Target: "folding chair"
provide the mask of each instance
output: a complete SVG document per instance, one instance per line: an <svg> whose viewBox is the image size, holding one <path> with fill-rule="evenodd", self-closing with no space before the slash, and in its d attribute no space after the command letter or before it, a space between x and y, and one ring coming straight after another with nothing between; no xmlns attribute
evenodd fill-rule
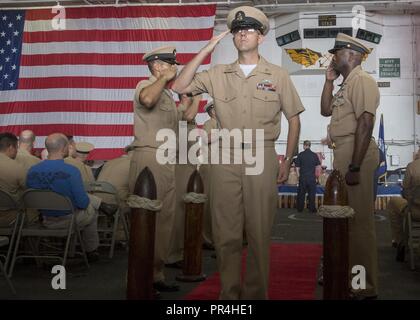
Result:
<svg viewBox="0 0 420 320"><path fill-rule="evenodd" d="M16 218L7 226L0 226L0 236L4 236L9 237L8 242L9 246L6 255L0 255L5 257L4 267L7 272L9 265L14 243L16 239L19 222L23 214L23 210L21 204L16 201L9 193L3 190L0 190L0 216L3 212L10 211L16 212Z"/></svg>
<svg viewBox="0 0 420 320"><path fill-rule="evenodd" d="M65 267L67 260L71 241L78 240L80 244L83 258L87 268L89 268L89 264L79 229L77 225L75 211L71 201L69 198L49 190L40 190L30 189L25 191L22 197L25 209L40 210L61 210L70 211L71 219L67 228L47 228L40 223L25 224L26 214L22 216L20 223L17 239L10 268L9 275L11 277L13 273L15 263L17 259L22 258L29 257L41 259L58 259ZM53 237L66 238L64 252L62 256L58 253L54 254L38 255L34 251L32 255L21 255L17 256L20 242L23 237L36 237L40 238L45 237Z"/></svg>
<svg viewBox="0 0 420 320"><path fill-rule="evenodd" d="M410 256L410 266L411 270L415 270L414 244L414 240L420 240L420 221L413 219L412 214L413 206L420 207L420 186L416 186L411 193L411 196L407 206L407 213L405 217L405 221L404 225L405 229L405 234Z"/></svg>
<svg viewBox="0 0 420 320"><path fill-rule="evenodd" d="M101 243L100 246L110 246L109 258L111 259L113 257L115 245L115 240L119 222L120 217L122 222L127 242L128 240L128 227L126 219L124 213L121 213L119 208L114 215L114 221L111 228L98 228L98 232L106 234L107 233L111 233L111 243ZM117 191L115 187L111 183L103 181L98 181L85 184L85 190L90 193L97 194L108 194L113 196L115 202L119 207L119 201ZM105 216L104 214L99 216Z"/></svg>
<svg viewBox="0 0 420 320"><path fill-rule="evenodd" d="M1 272L4 276L6 280L6 281L10 288L13 294L17 294L16 293L15 289L6 271L6 269L2 262L0 260L0 274ZM6 237L0 236L0 247L5 246L9 244L9 239ZM10 245L9 248L11 247Z"/></svg>

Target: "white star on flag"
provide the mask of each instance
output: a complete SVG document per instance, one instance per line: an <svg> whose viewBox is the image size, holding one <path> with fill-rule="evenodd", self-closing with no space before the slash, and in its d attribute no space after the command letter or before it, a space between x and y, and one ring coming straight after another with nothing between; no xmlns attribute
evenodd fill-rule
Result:
<svg viewBox="0 0 420 320"><path fill-rule="evenodd" d="M4 74L4 79L7 79L8 78L8 74Z"/></svg>
<svg viewBox="0 0 420 320"><path fill-rule="evenodd" d="M19 14L16 16L16 20L21 20L22 16Z"/></svg>
<svg viewBox="0 0 420 320"><path fill-rule="evenodd" d="M5 20L3 21L7 20L7 16L3 16L2 19L3 20Z"/></svg>
<svg viewBox="0 0 420 320"><path fill-rule="evenodd" d="M12 87L14 86L14 82L10 82L9 84L11 88Z"/></svg>
<svg viewBox="0 0 420 320"><path fill-rule="evenodd" d="M11 67L13 71L14 70L16 69L16 65L14 65Z"/></svg>
<svg viewBox="0 0 420 320"><path fill-rule="evenodd" d="M6 44L9 45L11 44L11 40L7 40Z"/></svg>
<svg viewBox="0 0 420 320"><path fill-rule="evenodd" d="M3 48L0 50L0 54L4 54L5 50Z"/></svg>
<svg viewBox="0 0 420 320"><path fill-rule="evenodd" d="M0 33L1 37L5 37L6 33L4 31Z"/></svg>
<svg viewBox="0 0 420 320"><path fill-rule="evenodd" d="M7 63L8 61L9 63L10 57L6 57L5 60Z"/></svg>
<svg viewBox="0 0 420 320"><path fill-rule="evenodd" d="M16 53L17 51L16 47L15 49L14 47L12 50L12 53Z"/></svg>
<svg viewBox="0 0 420 320"><path fill-rule="evenodd" d="M13 25L13 23L9 23L8 26L10 29Z"/></svg>
<svg viewBox="0 0 420 320"><path fill-rule="evenodd" d="M17 30L13 32L14 36L18 36L19 34L19 32Z"/></svg>

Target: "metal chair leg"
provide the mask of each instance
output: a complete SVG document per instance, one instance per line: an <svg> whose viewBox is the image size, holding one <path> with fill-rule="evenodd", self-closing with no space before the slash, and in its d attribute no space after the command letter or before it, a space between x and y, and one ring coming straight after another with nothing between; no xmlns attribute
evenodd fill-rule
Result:
<svg viewBox="0 0 420 320"><path fill-rule="evenodd" d="M119 210L120 212L119 208L114 215L114 221L112 235L110 249L109 258L112 259L114 252L115 244L115 240L118 227L119 221L119 215L120 217Z"/></svg>
<svg viewBox="0 0 420 320"><path fill-rule="evenodd" d="M76 223L75 226L74 226L80 246L82 251L82 255L86 265L87 269L91 268L90 267L87 256L83 241L81 235L80 230L77 225Z"/></svg>
<svg viewBox="0 0 420 320"><path fill-rule="evenodd" d="M410 258L410 268L411 270L415 270L414 258L413 245L412 225L411 214L409 211L407 216L408 226L408 243Z"/></svg>
<svg viewBox="0 0 420 320"><path fill-rule="evenodd" d="M17 253L18 251L21 238L22 230L25 220L26 215L24 213L20 222L17 236L16 241L15 247L13 251L12 262L11 260L10 266L8 272L8 277L11 278L12 276L16 260Z"/></svg>
<svg viewBox="0 0 420 320"><path fill-rule="evenodd" d="M7 273L6 272L5 267L4 267L2 262L0 260L0 271L4 276L6 280L7 284L8 284L13 294L16 295L16 291Z"/></svg>

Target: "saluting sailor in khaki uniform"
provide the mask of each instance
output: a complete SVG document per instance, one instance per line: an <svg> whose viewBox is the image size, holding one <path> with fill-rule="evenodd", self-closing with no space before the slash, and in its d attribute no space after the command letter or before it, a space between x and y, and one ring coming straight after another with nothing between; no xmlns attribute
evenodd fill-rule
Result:
<svg viewBox="0 0 420 320"><path fill-rule="evenodd" d="M129 191L133 193L138 176L145 167L149 168L153 174L157 190L157 199L162 201L162 209L156 215L156 229L154 273L154 286L157 291L176 291L180 287L165 283L164 264L168 250L170 238L175 216L175 165L170 163L164 164L159 164L156 158L157 151L164 142L157 140L157 134L160 129L170 129L177 133L178 122L176 105L171 92L167 87L169 82L176 76L177 70L176 51L174 47L162 47L143 55L143 60L147 62L152 75L148 80L140 81L137 85L134 98L134 122L135 140L132 144L135 148L130 165ZM176 144L170 153L170 157L176 157Z"/></svg>
<svg viewBox="0 0 420 320"><path fill-rule="evenodd" d="M182 267L184 242L185 210L185 204L183 198L187 191L187 186L190 176L196 170L197 165L190 162L188 158L188 152L193 144L195 142L188 141L187 146L187 150L181 150L181 148L177 148L177 154L183 152L187 163L185 164L178 162L175 166L175 171L176 203L176 207L175 216L166 263L177 268ZM187 133L188 134L197 127L194 119L190 121L185 120L184 113L191 104L195 104L194 108L198 108L201 99L201 95L193 97L189 97L186 94L180 95L180 103L178 106L178 118L180 127L186 125ZM179 137L178 142L181 143L186 143L187 141L180 141L180 139L187 139L187 137Z"/></svg>
<svg viewBox="0 0 420 320"><path fill-rule="evenodd" d="M222 129L239 129L243 135L244 129L252 129L255 143L256 129L264 129L263 147L256 147L254 143L242 143L231 146L231 154L234 148L244 149L254 148L255 153L264 155L264 166L261 174L247 175L244 170L250 166L243 164L212 164L210 169L211 173L211 206L213 233L222 287L220 299L266 299L268 287L270 234L277 207L277 181L282 182L287 180L291 159L296 146L300 127L299 113L304 109L286 69L271 64L258 54L258 49L269 29L269 22L265 14L256 8L244 6L236 8L229 13L227 23L233 35L234 44L238 51L238 61L227 65L217 65L206 71L196 74L196 70L208 54L212 52L216 45L229 31L223 33L213 38L184 68L174 83L173 89L179 93L191 92L195 94L208 92L213 98L216 117ZM280 167L274 147L274 143L280 134L280 122L282 112L286 116L289 126L286 160ZM247 236L248 244L246 274L241 284L241 261L244 229Z"/></svg>
<svg viewBox="0 0 420 320"><path fill-rule="evenodd" d="M348 194L349 204L355 211L355 217L349 221L349 261L350 273L353 266L360 265L366 269L366 290L351 290L354 298L367 298L376 297L378 286L378 273L376 236L374 216L373 185L373 176L379 162L376 142L372 138L372 131L374 126L376 111L379 105L380 96L376 81L361 68L363 56L370 53L370 49L354 38L339 32L335 41L335 46L329 52L334 54L333 59L326 73L326 78L321 100L321 115L328 117L332 115L329 130L334 153L334 169L338 169L345 178ZM333 81L337 79L341 73L343 77L343 82L337 93L333 96ZM355 275L350 274L350 279Z"/></svg>

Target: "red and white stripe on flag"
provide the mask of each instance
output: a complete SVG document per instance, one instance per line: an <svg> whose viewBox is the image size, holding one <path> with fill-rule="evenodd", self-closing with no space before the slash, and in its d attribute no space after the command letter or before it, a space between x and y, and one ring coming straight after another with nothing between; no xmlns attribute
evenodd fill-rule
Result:
<svg viewBox="0 0 420 320"><path fill-rule="evenodd" d="M91 155L91 159L110 159L120 155L124 147L133 140L133 97L136 84L149 76L149 70L142 60L144 53L161 46L172 45L177 48L177 60L186 64L206 44L213 34L216 5L181 5L174 6L87 7L66 9L66 30L54 30L51 22L55 15L48 9L25 10L19 76L17 90L0 91L0 132L8 131L17 134L24 129L32 129L37 136L36 147L43 148L45 138L49 133L60 132L75 136L75 141L89 141L95 145L95 149ZM207 69L210 65L210 56L204 62L199 70ZM201 111L206 102L202 100Z"/></svg>

